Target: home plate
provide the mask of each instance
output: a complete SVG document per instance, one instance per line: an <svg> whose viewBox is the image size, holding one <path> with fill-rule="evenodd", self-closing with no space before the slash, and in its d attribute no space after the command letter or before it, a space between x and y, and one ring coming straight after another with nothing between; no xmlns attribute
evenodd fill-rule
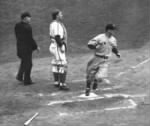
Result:
<svg viewBox="0 0 150 126"><path fill-rule="evenodd" d="M84 94L79 95L78 97L83 98L91 98L98 97L98 95L92 92L91 92L89 96L87 96Z"/></svg>

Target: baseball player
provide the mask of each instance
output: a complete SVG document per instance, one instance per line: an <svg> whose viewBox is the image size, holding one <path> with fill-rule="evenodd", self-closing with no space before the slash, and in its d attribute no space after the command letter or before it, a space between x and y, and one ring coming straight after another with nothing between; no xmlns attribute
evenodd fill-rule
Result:
<svg viewBox="0 0 150 126"><path fill-rule="evenodd" d="M87 69L86 74L87 74L86 79L86 88L85 95L88 96L89 96L91 88L91 83L92 85L92 89L95 90L97 89L98 83L102 83L100 82L104 81L108 83L109 83L109 80L105 79L107 78L108 60L112 53L113 52L119 59L120 57L120 56L119 52L117 48L117 41L115 37L113 36L115 29L116 31L116 26L113 24L107 24L105 28L105 33L100 34L95 37L88 42L88 46L89 48L94 50L94 57L89 61L87 65Z"/></svg>
<svg viewBox="0 0 150 126"><path fill-rule="evenodd" d="M63 23L62 24L63 15L61 11L60 10L56 10L52 13L52 17L53 21L50 24L49 28L50 42L49 50L52 55L53 53L54 59L53 57L51 64L52 62L52 70L54 77L54 86L58 87L63 90L67 90L69 89L66 84L65 81L66 81L67 67L66 50L67 52L67 32L65 27Z"/></svg>

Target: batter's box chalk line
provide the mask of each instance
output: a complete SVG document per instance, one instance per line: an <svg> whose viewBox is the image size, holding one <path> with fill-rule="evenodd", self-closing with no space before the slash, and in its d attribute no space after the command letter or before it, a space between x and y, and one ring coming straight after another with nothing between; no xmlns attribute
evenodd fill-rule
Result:
<svg viewBox="0 0 150 126"><path fill-rule="evenodd" d="M86 111L74 112L70 113L64 112L59 112L59 117L74 116L85 114L84 115L86 114L97 113L108 111L124 110L129 109L135 109L137 105L132 99L127 99L128 105L124 106L109 107L108 108L100 109L90 110Z"/></svg>
<svg viewBox="0 0 150 126"><path fill-rule="evenodd" d="M90 95L89 96L85 96L85 94L81 94L81 95L74 97L71 99L66 100L62 100L52 101L47 104L49 106L62 104L67 103L80 102L85 101L89 101L101 99L105 99L117 97L123 97L124 99L128 99L140 97L144 97L148 95L144 94L138 94L134 95L126 94L105 94L101 96L94 93L90 93Z"/></svg>

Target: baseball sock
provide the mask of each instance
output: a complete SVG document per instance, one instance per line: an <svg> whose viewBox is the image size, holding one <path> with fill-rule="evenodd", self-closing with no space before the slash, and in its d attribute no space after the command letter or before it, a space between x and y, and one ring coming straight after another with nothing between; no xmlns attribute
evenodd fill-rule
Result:
<svg viewBox="0 0 150 126"><path fill-rule="evenodd" d="M93 90L96 90L98 86L97 81L95 78L93 85Z"/></svg>
<svg viewBox="0 0 150 126"><path fill-rule="evenodd" d="M91 85L91 81L87 80L86 84L86 88L90 89Z"/></svg>
<svg viewBox="0 0 150 126"><path fill-rule="evenodd" d="M90 92L91 82L88 80L87 79L86 86L85 95L88 96L89 96Z"/></svg>

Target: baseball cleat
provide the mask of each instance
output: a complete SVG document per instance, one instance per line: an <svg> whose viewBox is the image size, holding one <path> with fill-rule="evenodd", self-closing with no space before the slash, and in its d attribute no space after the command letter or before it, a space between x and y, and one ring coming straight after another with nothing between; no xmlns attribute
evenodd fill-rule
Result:
<svg viewBox="0 0 150 126"><path fill-rule="evenodd" d="M61 90L68 91L69 90L69 86L68 88L66 84L60 84L59 89Z"/></svg>
<svg viewBox="0 0 150 126"><path fill-rule="evenodd" d="M55 83L54 81L54 86L57 87L61 86L58 84L60 83L56 81Z"/></svg>
<svg viewBox="0 0 150 126"><path fill-rule="evenodd" d="M110 84L110 80L106 79L102 80L105 82L103 83Z"/></svg>

